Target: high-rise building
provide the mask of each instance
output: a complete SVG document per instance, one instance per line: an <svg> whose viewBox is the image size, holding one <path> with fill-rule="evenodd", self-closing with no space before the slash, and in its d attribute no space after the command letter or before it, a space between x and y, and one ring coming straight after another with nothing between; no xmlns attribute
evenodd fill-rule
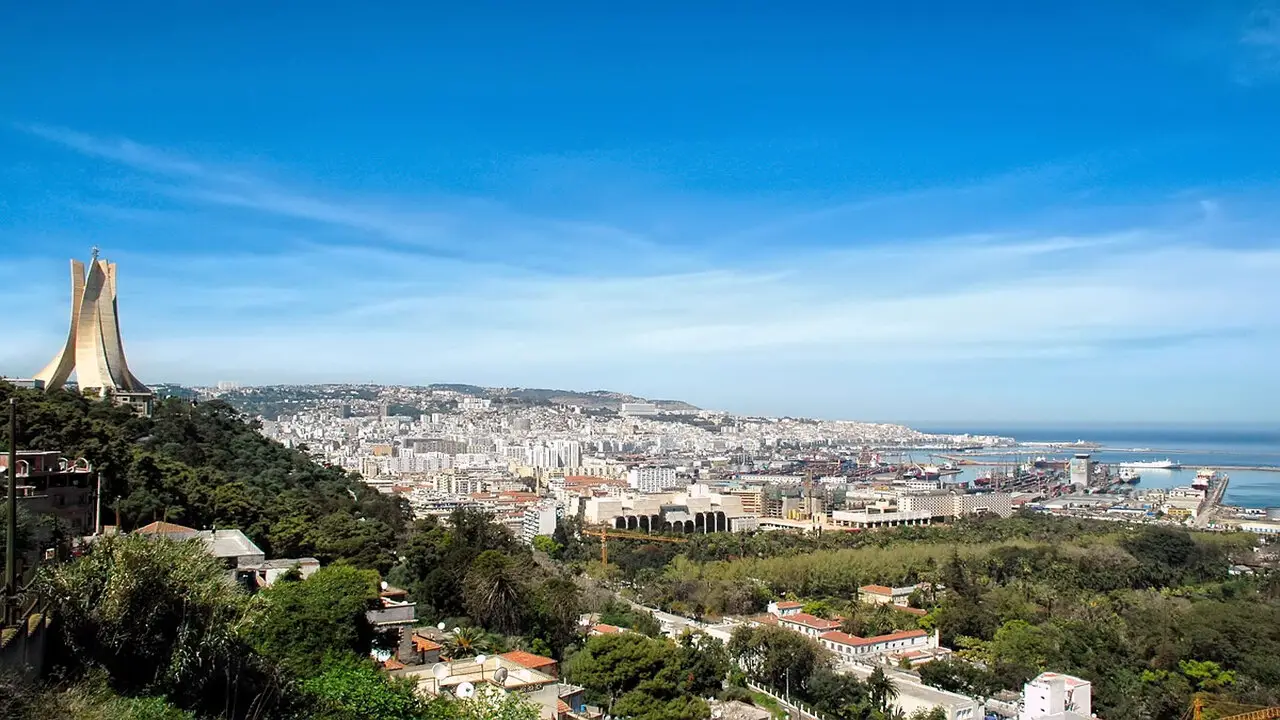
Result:
<svg viewBox="0 0 1280 720"><path fill-rule="evenodd" d="M658 493L668 489L678 487L678 483L675 469L670 467L641 467L631 469L628 473L628 485L642 493Z"/></svg>
<svg viewBox="0 0 1280 720"><path fill-rule="evenodd" d="M558 518L563 514L561 509L555 502L545 502L526 508L523 514L521 530L521 539L526 544L532 544L533 538L539 535L552 535L555 531Z"/></svg>
<svg viewBox="0 0 1280 720"><path fill-rule="evenodd" d="M34 376L51 390L63 387L74 371L80 390L94 390L104 397L109 396L144 413L150 412L154 394L132 374L125 359L118 317L116 264L98 258L98 250L95 246L87 275L83 263L71 259L72 300L69 331L65 345L45 368Z"/></svg>
<svg viewBox="0 0 1280 720"><path fill-rule="evenodd" d="M1093 462L1090 454L1084 453L1080 453L1075 455L1069 464L1069 476L1071 484L1083 487L1088 486L1090 480L1093 472Z"/></svg>

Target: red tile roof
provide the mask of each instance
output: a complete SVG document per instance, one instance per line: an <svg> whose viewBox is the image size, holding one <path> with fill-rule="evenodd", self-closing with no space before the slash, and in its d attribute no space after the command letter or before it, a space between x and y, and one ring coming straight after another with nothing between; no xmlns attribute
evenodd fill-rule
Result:
<svg viewBox="0 0 1280 720"><path fill-rule="evenodd" d="M784 601L776 603L776 607L780 609L786 609L803 607L803 603L795 601Z"/></svg>
<svg viewBox="0 0 1280 720"><path fill-rule="evenodd" d="M598 634L615 634L620 633L623 631L618 627L606 624L598 624L592 627L592 631Z"/></svg>
<svg viewBox="0 0 1280 720"><path fill-rule="evenodd" d="M793 623L820 630L826 630L839 627L840 623L835 621L822 619L806 613L802 612L779 618L779 623Z"/></svg>
<svg viewBox="0 0 1280 720"><path fill-rule="evenodd" d="M416 652L428 652L442 649L442 645L420 635L415 634L413 637L414 648Z"/></svg>
<svg viewBox="0 0 1280 720"><path fill-rule="evenodd" d="M886 642L921 637L927 637L928 633L924 630L917 629L911 630L900 631L871 638L869 640L875 642Z"/></svg>
<svg viewBox="0 0 1280 720"><path fill-rule="evenodd" d="M893 589L889 587L881 585L867 585L859 588L860 592L891 596L893 593Z"/></svg>
<svg viewBox="0 0 1280 720"><path fill-rule="evenodd" d="M193 533L197 532L195 529L168 522L160 521L156 521L134 531L140 534L174 534Z"/></svg>
<svg viewBox="0 0 1280 720"><path fill-rule="evenodd" d="M752 617L750 620L759 624L773 625L777 625L778 621L778 617L772 614L764 614Z"/></svg>
<svg viewBox="0 0 1280 720"><path fill-rule="evenodd" d="M557 663L554 659L538 655L523 651L517 650L502 654L500 657L511 661L524 667L537 670L544 667L556 665Z"/></svg>
<svg viewBox="0 0 1280 720"><path fill-rule="evenodd" d="M841 631L830 631L818 636L822 639L848 645L859 645L863 643L863 639Z"/></svg>
<svg viewBox="0 0 1280 720"><path fill-rule="evenodd" d="M826 632L819 636L822 639L853 646L864 646L873 645L895 641L928 636L927 632L923 630L908 630L867 638L862 638L839 631Z"/></svg>
<svg viewBox="0 0 1280 720"><path fill-rule="evenodd" d="M389 671L404 669L406 666L395 658L393 656L382 663L382 664L385 669Z"/></svg>

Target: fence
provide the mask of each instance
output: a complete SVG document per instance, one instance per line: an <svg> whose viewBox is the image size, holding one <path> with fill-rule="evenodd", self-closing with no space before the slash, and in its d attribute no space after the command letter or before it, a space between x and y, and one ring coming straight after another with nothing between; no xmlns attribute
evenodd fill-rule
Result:
<svg viewBox="0 0 1280 720"><path fill-rule="evenodd" d="M9 626L0 627L0 668L12 670L28 678L34 678L43 674L51 620L48 613L46 604L41 602L33 591L32 582L28 581L23 587L19 595L19 609L16 614L16 622Z"/></svg>
<svg viewBox="0 0 1280 720"><path fill-rule="evenodd" d="M777 701L784 709L788 710L788 714L797 713L802 720L830 720L829 718L818 713L798 700L787 700L775 690L747 681L747 687L770 697Z"/></svg>

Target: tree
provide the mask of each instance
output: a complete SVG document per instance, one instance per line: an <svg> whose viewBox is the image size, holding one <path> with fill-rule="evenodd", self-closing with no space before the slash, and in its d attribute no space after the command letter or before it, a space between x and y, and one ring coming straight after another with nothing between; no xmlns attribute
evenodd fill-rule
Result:
<svg viewBox="0 0 1280 720"><path fill-rule="evenodd" d="M249 703L266 691L258 683L258 663L243 646L238 632L250 609L247 597L227 582L225 569L200 540L175 541L144 536L108 536L98 540L89 554L70 563L43 567L37 581L38 591L59 619L54 627L63 650L58 659L73 674L92 666L103 668L112 686L128 694L163 694L183 708L203 707L221 712L235 709L237 702Z"/></svg>
<svg viewBox="0 0 1280 720"><path fill-rule="evenodd" d="M583 686L598 700L610 706L624 695L637 689L641 684L658 676L666 667L673 654L670 643L635 633L595 636L566 663L565 674L570 681Z"/></svg>
<svg viewBox="0 0 1280 720"><path fill-rule="evenodd" d="M785 689L788 684L793 692L804 684L817 668L826 666L829 662L829 655L816 643L803 635L773 626L739 626L732 635L727 649L730 655L751 679L778 689Z"/></svg>
<svg viewBox="0 0 1280 720"><path fill-rule="evenodd" d="M948 714L945 709L939 706L928 709L921 709L917 710L910 715L909 720L948 720Z"/></svg>
<svg viewBox="0 0 1280 720"><path fill-rule="evenodd" d="M569 577L554 577L546 580L538 588L534 604L535 633L547 644L553 655L557 656L578 639L578 621L581 610L581 592L577 584Z"/></svg>
<svg viewBox="0 0 1280 720"><path fill-rule="evenodd" d="M417 696L412 681L391 679L377 669L371 661L347 653L329 657L314 675L301 684L301 689L310 702L310 716L324 720L401 720L422 715L426 712L425 703Z"/></svg>
<svg viewBox="0 0 1280 720"><path fill-rule="evenodd" d="M674 663L679 684L678 688L681 693L701 697L718 694L723 689L723 682L730 669L730 661L727 649L721 641L704 633L686 630L677 641L677 650Z"/></svg>
<svg viewBox="0 0 1280 720"><path fill-rule="evenodd" d="M990 672L974 665L960 660L944 659L922 664L918 669L922 682L933 687L952 692L978 697L987 697L1000 689Z"/></svg>
<svg viewBox="0 0 1280 720"><path fill-rule="evenodd" d="M525 593L523 578L509 557L496 550L486 550L477 557L465 576L464 595L467 609L471 617L482 625L503 632L512 633L518 629L523 609L522 604Z"/></svg>
<svg viewBox="0 0 1280 720"><path fill-rule="evenodd" d="M359 655L368 655L375 633L365 613L377 607L379 578L375 572L342 565L332 565L320 569L305 580L280 580L257 595L254 599L259 611L248 633L255 648L264 655L275 659L292 672L305 677L319 670L326 655L335 652L349 652Z"/></svg>
<svg viewBox="0 0 1280 720"><path fill-rule="evenodd" d="M557 557L562 549L561 545L554 540L551 536L543 535L536 535L532 541L532 547L536 550L547 554L552 557Z"/></svg>
<svg viewBox="0 0 1280 720"><path fill-rule="evenodd" d="M489 650L488 638L483 629L475 626L457 628L448 638L446 645L449 658L456 659L476 656Z"/></svg>
<svg viewBox="0 0 1280 720"><path fill-rule="evenodd" d="M885 673L881 667L876 667L868 677L866 681L867 694L873 705L882 712L887 711L891 702L898 697L898 691L895 684Z"/></svg>

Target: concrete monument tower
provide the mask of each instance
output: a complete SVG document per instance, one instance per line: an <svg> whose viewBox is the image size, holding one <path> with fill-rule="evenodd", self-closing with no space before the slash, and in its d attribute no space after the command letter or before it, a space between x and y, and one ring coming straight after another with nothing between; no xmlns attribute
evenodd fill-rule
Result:
<svg viewBox="0 0 1280 720"><path fill-rule="evenodd" d="M44 381L47 390L61 388L75 371L80 390L94 390L104 396L109 395L144 412L149 412L153 393L129 371L124 354L117 310L116 264L98 258L98 250L95 246L87 275L83 263L71 260L72 300L69 334L65 346L35 378Z"/></svg>

